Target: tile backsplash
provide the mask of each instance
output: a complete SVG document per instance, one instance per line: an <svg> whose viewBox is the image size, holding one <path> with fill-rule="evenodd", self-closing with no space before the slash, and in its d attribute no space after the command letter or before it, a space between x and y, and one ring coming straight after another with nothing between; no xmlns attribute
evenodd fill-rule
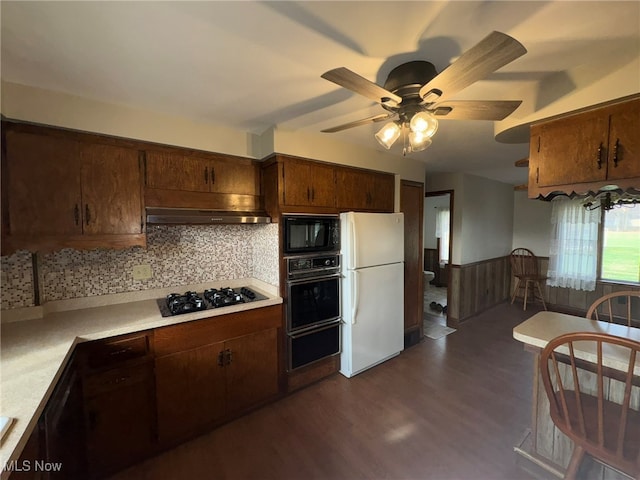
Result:
<svg viewBox="0 0 640 480"><path fill-rule="evenodd" d="M252 277L278 287L278 224L259 225L171 226L149 226L147 233L147 248L135 247L122 250L97 250L83 251L68 249L38 256L38 275L41 303L50 301L185 285ZM28 252L21 251L9 256L2 256L2 310L34 305L32 255ZM135 265L151 265L152 278L145 280L133 280L132 270Z"/></svg>

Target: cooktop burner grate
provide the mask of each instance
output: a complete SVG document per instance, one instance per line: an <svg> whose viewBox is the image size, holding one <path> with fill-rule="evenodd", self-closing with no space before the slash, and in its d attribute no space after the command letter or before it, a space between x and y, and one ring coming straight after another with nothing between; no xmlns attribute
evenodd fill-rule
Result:
<svg viewBox="0 0 640 480"><path fill-rule="evenodd" d="M217 308L255 301L267 299L267 297L254 291L247 287L235 288L226 287L218 289L213 288L205 290L202 294L191 291L185 292L184 294L172 293L166 297L157 300L158 305L162 316L166 317L189 313L209 309Z"/></svg>

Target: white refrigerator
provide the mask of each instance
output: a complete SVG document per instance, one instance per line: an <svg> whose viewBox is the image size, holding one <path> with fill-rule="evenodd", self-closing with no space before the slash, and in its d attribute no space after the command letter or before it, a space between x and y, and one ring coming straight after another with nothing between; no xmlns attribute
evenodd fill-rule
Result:
<svg viewBox="0 0 640 480"><path fill-rule="evenodd" d="M404 349L404 219L402 213L370 213L349 212L340 214L342 278L341 288L343 325L340 373L347 377L352 377L399 354Z"/></svg>

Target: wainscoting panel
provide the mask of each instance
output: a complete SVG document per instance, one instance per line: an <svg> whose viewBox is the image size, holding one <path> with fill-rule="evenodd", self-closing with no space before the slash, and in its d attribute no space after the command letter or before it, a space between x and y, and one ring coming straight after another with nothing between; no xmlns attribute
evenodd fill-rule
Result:
<svg viewBox="0 0 640 480"><path fill-rule="evenodd" d="M620 291L632 290L636 291L640 290L640 286L597 281L595 291L581 291L568 288L545 286L545 300L550 310L558 311L581 316L584 316L592 303L599 298L607 294ZM544 274L547 274L549 261L548 257L539 257L539 271ZM616 305L615 302L613 306L614 311L614 315L624 316L625 304Z"/></svg>
<svg viewBox="0 0 640 480"><path fill-rule="evenodd" d="M464 265L451 265L451 299L448 311L448 324L455 326L466 319L483 311L509 298L511 279L509 257L505 256Z"/></svg>

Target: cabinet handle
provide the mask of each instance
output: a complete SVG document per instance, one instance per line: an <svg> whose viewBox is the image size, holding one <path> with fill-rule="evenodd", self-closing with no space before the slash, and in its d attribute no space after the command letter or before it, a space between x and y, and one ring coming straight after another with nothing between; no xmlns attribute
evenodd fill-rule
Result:
<svg viewBox="0 0 640 480"><path fill-rule="evenodd" d="M224 366L225 358L225 352L221 351L220 351L218 355L218 366L222 367Z"/></svg>
<svg viewBox="0 0 640 480"><path fill-rule="evenodd" d="M536 170L536 184L540 183L539 182L539 167L537 167Z"/></svg>
<svg viewBox="0 0 640 480"><path fill-rule="evenodd" d="M310 194L310 190L311 189L307 188L307 199L309 202L311 198Z"/></svg>
<svg viewBox="0 0 640 480"><path fill-rule="evenodd" d="M208 170L205 166L204 173L204 178L205 184L208 184Z"/></svg>
<svg viewBox="0 0 640 480"><path fill-rule="evenodd" d="M118 356L129 352L132 351L132 347L127 347L122 349L109 352L109 355L112 356Z"/></svg>
<svg viewBox="0 0 640 480"><path fill-rule="evenodd" d="M122 377L116 378L114 382L115 384L119 384L123 382L124 382L129 379L129 376L124 376Z"/></svg>
<svg viewBox="0 0 640 480"><path fill-rule="evenodd" d="M618 165L618 155L619 139L616 139L616 140L613 151L613 157L614 167L617 167Z"/></svg>
<svg viewBox="0 0 640 480"><path fill-rule="evenodd" d="M80 215L79 206L78 204L75 204L74 210L74 214L75 224L77 227L79 224L79 219Z"/></svg>
<svg viewBox="0 0 640 480"><path fill-rule="evenodd" d="M598 169L601 169L602 163L602 142L601 142L598 148L597 153L597 163Z"/></svg>
<svg viewBox="0 0 640 480"><path fill-rule="evenodd" d="M85 204L85 221L86 225L89 225L91 216L90 217L90 212L89 205L87 204Z"/></svg>
<svg viewBox="0 0 640 480"><path fill-rule="evenodd" d="M224 352L226 352L226 365L228 365L232 363L233 357L232 351L229 349L228 349Z"/></svg>
<svg viewBox="0 0 640 480"><path fill-rule="evenodd" d="M215 171L213 167L211 167L211 184L213 185L215 182Z"/></svg>
<svg viewBox="0 0 640 480"><path fill-rule="evenodd" d="M313 187L311 190L311 200L314 201L315 199L315 190Z"/></svg>

